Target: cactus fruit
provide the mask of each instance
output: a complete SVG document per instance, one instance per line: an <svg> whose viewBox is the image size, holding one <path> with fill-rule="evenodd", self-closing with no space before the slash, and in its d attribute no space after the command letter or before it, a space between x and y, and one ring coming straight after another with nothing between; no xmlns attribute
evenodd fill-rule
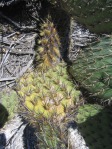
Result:
<svg viewBox="0 0 112 149"><path fill-rule="evenodd" d="M111 107L105 108L99 105L95 104L91 105L92 104L86 104L86 105L79 107L78 113L76 117L76 121L78 125L78 128L81 134L85 140L87 145L90 149L99 149L108 148L112 148L112 143L111 145L112 138L111 140L112 132L111 122L112 120L112 112Z"/></svg>
<svg viewBox="0 0 112 149"><path fill-rule="evenodd" d="M58 65L44 73L40 72L39 71L37 75L36 72L32 72L24 74L23 76L20 80L18 88L18 93L19 95L22 99L23 104L30 110L28 111L34 112L37 116L41 117L40 116L47 118L49 118L56 115L57 119L61 119L65 117L66 114L68 109L72 107L78 103L79 99L80 92L75 90L73 83L70 81L66 71L66 66L63 64L58 64Z"/></svg>
<svg viewBox="0 0 112 149"><path fill-rule="evenodd" d="M40 24L41 27L40 32L40 39L38 41L38 45L39 45L36 51L37 53L36 60L38 63L38 69L43 69L40 71L45 70L51 66L57 64L55 63L59 62L59 61L61 57L60 52L60 40L58 34L58 33L55 26L54 25L50 16L49 14L47 18L47 19Z"/></svg>
<svg viewBox="0 0 112 149"><path fill-rule="evenodd" d="M111 101L112 99L112 60L112 45L111 47L112 42L112 38L111 36L105 37L106 36L102 37L101 37L99 42L95 43L93 43L89 46L81 50L80 53L77 58L76 61L74 61L72 66L71 66L69 70L70 72L73 76L81 85L83 87L90 91L92 94L92 96L95 96L100 97L101 102Z"/></svg>
<svg viewBox="0 0 112 149"><path fill-rule="evenodd" d="M104 0L106 1L98 0L66 0L59 0L61 1L55 0L50 0L53 4L58 6L58 5L63 9L65 10L71 15L80 23L84 25L91 31L97 33L108 33L112 32L112 18L111 20L112 13L111 8L112 10L112 1L110 0Z"/></svg>

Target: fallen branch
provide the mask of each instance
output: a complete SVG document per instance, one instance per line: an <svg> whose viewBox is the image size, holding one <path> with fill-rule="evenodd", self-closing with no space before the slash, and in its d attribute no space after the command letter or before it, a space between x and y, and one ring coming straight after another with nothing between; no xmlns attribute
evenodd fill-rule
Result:
<svg viewBox="0 0 112 149"><path fill-rule="evenodd" d="M16 77L10 77L8 78L0 78L0 82L7 81L11 81L16 79Z"/></svg>
<svg viewBox="0 0 112 149"><path fill-rule="evenodd" d="M33 55L34 53L34 51L9 51L10 54L19 55ZM1 50L0 53L5 54L3 53L7 53L5 51Z"/></svg>
<svg viewBox="0 0 112 149"><path fill-rule="evenodd" d="M0 88L2 88L6 86L8 86L15 83L15 80L11 81L10 81L4 84L0 85Z"/></svg>
<svg viewBox="0 0 112 149"><path fill-rule="evenodd" d="M8 50L5 54L0 65L0 69L1 68L3 64L6 60L9 52L11 49L12 44L11 44Z"/></svg>

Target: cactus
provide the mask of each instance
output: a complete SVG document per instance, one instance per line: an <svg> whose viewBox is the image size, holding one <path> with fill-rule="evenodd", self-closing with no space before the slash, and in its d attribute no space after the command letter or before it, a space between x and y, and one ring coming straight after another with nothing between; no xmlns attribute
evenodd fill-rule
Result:
<svg viewBox="0 0 112 149"><path fill-rule="evenodd" d="M24 116L31 121L30 122L36 126L40 135L39 136L40 140L44 140L44 143L40 141L40 148L45 148L42 146L45 146L49 148L60 148L64 149L65 144L60 139L60 134L59 130L61 129L62 125L62 124L70 113L69 111L75 109L75 107L79 101L80 95L80 91L76 90L74 85L73 83L69 78L66 68L66 64L60 60L61 57L59 49L61 44L60 45L60 40L58 34L54 25L50 20L50 16L41 23L40 38L38 41L39 47L35 49L37 53L36 56L36 61L35 65L37 65L35 70L34 71L28 70L18 81L17 92L20 98L22 105L20 110L28 114ZM54 126L53 128L51 127Z"/></svg>
<svg viewBox="0 0 112 149"><path fill-rule="evenodd" d="M19 95L22 99L23 104L29 109L29 111L33 112L38 115L37 116L41 117L49 118L53 116L53 115L57 117L57 119L62 119L64 118L66 114L68 109L73 107L78 103L79 99L80 92L75 90L73 83L70 81L66 71L66 66L63 64L58 64L58 65L44 73L40 72L38 72L38 74L32 72L24 74L23 76L20 80L18 88L18 93Z"/></svg>
<svg viewBox="0 0 112 149"><path fill-rule="evenodd" d="M70 115L73 110L74 110L78 102L79 104L79 99L80 91L78 91L74 88L74 84L69 80L68 75L66 71L66 67L65 64L58 64L58 65L51 69L43 73L44 72L37 72L39 73L33 72L29 72L24 74L22 78L20 80L18 87L18 93L21 103L25 106L21 108L23 109L19 109L24 113L28 113L24 115L29 121L30 119L30 123L36 126L39 133L38 134L40 142L39 145L40 148L44 148L45 146L51 148L56 148L65 149L65 144L63 140L65 140L66 136L65 137L65 132L63 132L63 128L59 128L62 127L66 122L67 124L67 119L70 119Z"/></svg>
<svg viewBox="0 0 112 149"><path fill-rule="evenodd" d="M109 101L110 102L112 98L112 66L111 68L112 62L112 58L111 60L112 54L112 48L111 44L112 42L112 38L111 36L107 37L103 36L105 37L100 37L100 39L98 42L90 44L91 45L81 50L79 55L76 60L77 61L74 61L72 65L69 69L70 72L73 76L81 85L83 87L90 91L92 94L92 96L96 96L99 97L100 101L103 102Z"/></svg>
<svg viewBox="0 0 112 149"><path fill-rule="evenodd" d="M0 128L2 128L8 119L9 114L8 113L7 109L0 103Z"/></svg>
<svg viewBox="0 0 112 149"><path fill-rule="evenodd" d="M52 66L53 65L57 65L55 64L59 63L59 59L61 58L60 51L60 40L58 34L58 33L55 26L54 25L50 16L49 14L48 17L43 21L42 22L40 25L41 26L40 29L40 39L38 41L38 45L39 45L37 49L36 50L36 64L38 64L37 66L38 70L43 71L48 70L46 69Z"/></svg>
<svg viewBox="0 0 112 149"><path fill-rule="evenodd" d="M1 119L0 117L1 122L0 123L4 123L1 121L7 120L5 119L10 120L15 116L16 112L17 114L18 105L17 107L18 103L18 97L15 91L7 89L4 89L0 94L0 99L2 104L0 106L1 113L0 111L1 114L0 115Z"/></svg>
<svg viewBox="0 0 112 149"><path fill-rule="evenodd" d="M112 32L112 23L111 19L112 13L111 9L112 7L112 1L104 0L106 1L98 0L65 0L59 0L61 1L55 0L50 0L53 4L58 6L58 5L63 9L65 10L71 15L80 23L84 25L91 31L97 33L108 33Z"/></svg>
<svg viewBox="0 0 112 149"><path fill-rule="evenodd" d="M28 94L32 95L34 99L36 95L36 97L35 101L31 101L32 97L25 97L24 101L25 101L26 106L32 111L39 113L39 117L42 113L42 117L49 118L53 115L56 115L62 118L65 116L70 106L73 107L74 103L76 104L80 93L74 89L74 85L73 84L69 79L66 69L66 65L62 62L58 63L61 57L59 49L61 44L60 45L60 40L56 29L54 25L51 21L51 17L48 15L47 19L41 23L40 38L38 41L39 46L37 50L37 54L36 59L38 63L37 67L40 71L37 75L36 72L28 74L28 76L23 76L23 78L21 78L27 87L28 89L24 88L24 84L22 87L21 84L21 80L20 83L20 87L18 88L23 89L19 92L24 95ZM28 92L30 85L25 82L29 82L34 86L31 88L35 88L35 92L34 89L32 92L28 93ZM25 99L27 98L30 99L30 100ZM24 92L23 94L23 90L25 90ZM26 80L23 79L26 78Z"/></svg>
<svg viewBox="0 0 112 149"><path fill-rule="evenodd" d="M111 139L112 132L111 129L112 113L111 108L105 108L99 105L95 104L91 105L92 104L86 104L86 105L79 107L78 113L75 119L77 123L78 127L79 130L81 134L84 138L88 147L91 149L93 149L112 148Z"/></svg>

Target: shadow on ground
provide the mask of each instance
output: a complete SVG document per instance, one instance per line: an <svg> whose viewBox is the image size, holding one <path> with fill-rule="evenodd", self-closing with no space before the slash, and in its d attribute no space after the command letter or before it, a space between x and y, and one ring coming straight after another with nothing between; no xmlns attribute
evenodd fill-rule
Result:
<svg viewBox="0 0 112 149"><path fill-rule="evenodd" d="M6 142L6 138L4 133L0 133L0 149L5 149Z"/></svg>
<svg viewBox="0 0 112 149"><path fill-rule="evenodd" d="M25 129L24 130L23 138L24 144L24 148L27 149L30 147L32 148L30 149L39 149L38 146L38 144L39 142L37 137L36 134L37 133L35 128L30 125L27 125ZM25 121L25 123L29 123L27 122Z"/></svg>
<svg viewBox="0 0 112 149"><path fill-rule="evenodd" d="M105 108L103 109L97 114L93 116L87 116L89 115L85 112L84 111L84 116L82 116L82 122L81 122L78 124L79 128L79 130L84 138L88 147L90 148L88 149L112 149L112 109L110 106L109 108ZM93 112L94 114L94 111L90 111Z"/></svg>

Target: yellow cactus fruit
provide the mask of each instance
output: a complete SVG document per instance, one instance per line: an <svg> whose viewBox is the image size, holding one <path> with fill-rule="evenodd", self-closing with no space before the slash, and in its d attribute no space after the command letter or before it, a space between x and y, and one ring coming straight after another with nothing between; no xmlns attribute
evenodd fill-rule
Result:
<svg viewBox="0 0 112 149"><path fill-rule="evenodd" d="M25 106L30 110L33 111L34 110L34 106L30 101L26 100L25 102Z"/></svg>

